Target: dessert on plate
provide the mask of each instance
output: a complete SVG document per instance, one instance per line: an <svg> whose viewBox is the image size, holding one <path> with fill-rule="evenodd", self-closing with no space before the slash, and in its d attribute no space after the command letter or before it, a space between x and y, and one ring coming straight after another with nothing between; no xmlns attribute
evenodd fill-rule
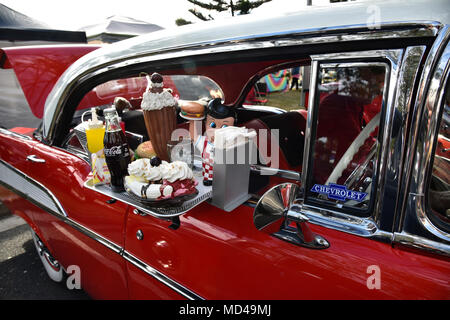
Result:
<svg viewBox="0 0 450 320"><path fill-rule="evenodd" d="M197 191L196 187L197 183L193 176L193 172L185 162L179 161L169 162L161 160L156 156L151 159L145 158L138 159L130 163L128 167L129 176L125 176L125 185L127 191L143 199L150 200L162 200L175 198L196 193Z"/></svg>

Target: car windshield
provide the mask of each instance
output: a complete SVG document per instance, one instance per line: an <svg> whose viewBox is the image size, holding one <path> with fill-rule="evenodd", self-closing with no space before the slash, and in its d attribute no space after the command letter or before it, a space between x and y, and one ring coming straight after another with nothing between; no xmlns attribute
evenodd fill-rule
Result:
<svg viewBox="0 0 450 320"><path fill-rule="evenodd" d="M86 94L76 109L80 110L97 106L112 104L116 97L122 97L129 100L132 105L140 103L143 93L149 89L149 79L148 74L143 73L138 77L134 77L111 80L97 86ZM224 99L224 94L220 87L212 80L204 76L192 75L172 75L163 77L164 86L172 91L175 98L183 100L198 100L202 98L207 98L209 99L218 97Z"/></svg>

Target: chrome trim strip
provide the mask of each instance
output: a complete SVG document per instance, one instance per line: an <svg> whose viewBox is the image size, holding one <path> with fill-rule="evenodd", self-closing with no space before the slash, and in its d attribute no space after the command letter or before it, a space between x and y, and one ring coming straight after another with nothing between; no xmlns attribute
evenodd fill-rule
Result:
<svg viewBox="0 0 450 320"><path fill-rule="evenodd" d="M426 251L433 254L437 254L446 256L450 257L450 245L431 240L421 237L405 232L397 233L397 231L394 235L394 242L408 247Z"/></svg>
<svg viewBox="0 0 450 320"><path fill-rule="evenodd" d="M302 213L309 218L308 222L314 224L331 229L341 231L362 237L369 238L383 242L390 243L393 239L392 233L380 230L375 221L371 218L362 218L346 214L339 212L307 205L294 204L291 209Z"/></svg>
<svg viewBox="0 0 450 320"><path fill-rule="evenodd" d="M92 239L98 242L114 252L120 255L123 251L123 248L119 245L107 239L96 232L88 228L69 218L65 218L67 219L62 219L65 223Z"/></svg>
<svg viewBox="0 0 450 320"><path fill-rule="evenodd" d="M299 189L299 194L305 195L305 188L307 184L307 173L309 170L309 157L311 146L312 133L314 108L314 100L316 96L317 86L316 86L318 75L319 69L318 65L318 61L313 59L311 63L311 68L310 83L309 85L310 91L308 99L308 106L306 123L305 132L305 136L303 157L302 170L301 185Z"/></svg>
<svg viewBox="0 0 450 320"><path fill-rule="evenodd" d="M192 291L181 285L147 264L142 261L127 251L124 251L122 255L126 260L135 266L154 278L172 289L181 295L185 297L190 300L204 300L204 298L196 294Z"/></svg>
<svg viewBox="0 0 450 320"><path fill-rule="evenodd" d="M446 47L446 51L443 55L443 63L438 66L436 73L430 87L430 91L437 94L428 99L426 104L425 117L429 116L425 123L429 123L429 129L426 134L428 141L428 148L424 150L424 164L420 166L423 170L418 172L419 174L420 183L417 189L417 195L412 192L410 193L411 197L416 199L416 214L419 222L430 232L441 239L450 242L450 233L446 233L435 226L430 220L428 216L426 202L425 204L426 195L428 192L428 179L431 172L433 163L431 160L434 143L437 133L436 131L440 124L439 118L440 110L443 105L443 102L445 90L444 84L450 82L449 70L450 72L450 44ZM445 73L445 77L441 76Z"/></svg>
<svg viewBox="0 0 450 320"><path fill-rule="evenodd" d="M437 67L430 85L429 93L425 104L422 123L428 125L424 132L421 132L421 137L418 146L422 151L422 157L418 159L416 163L418 182L417 189L411 191L409 199L416 203L416 215L420 223L430 232L434 235L443 240L450 242L450 234L443 231L436 227L430 220L428 216L425 200L428 192L428 186L429 178L432 168L432 153L437 134L437 130L440 124L439 118L440 110L443 104L445 89L445 85L450 79L450 42L447 46Z"/></svg>
<svg viewBox="0 0 450 320"><path fill-rule="evenodd" d="M380 151L381 155L379 164L377 169L379 174L376 192L375 206L374 209L373 218L379 226L381 221L382 208L385 200L386 192L386 188L385 181L387 180L388 164L389 166L388 158L390 153L393 123L396 101L399 88L397 87L398 83L401 64L403 58L404 50L395 50L388 54L384 57L389 60L391 65L389 67L386 73L383 96L383 103L385 103L385 118L379 121L385 123L383 138ZM392 223L390 227L392 228Z"/></svg>
<svg viewBox="0 0 450 320"><path fill-rule="evenodd" d="M392 137L393 143L396 147L392 148L388 158L388 172L390 172L390 178L387 178L387 182L391 185L387 187L398 191L395 200L395 214L393 222L393 230L395 230L396 221L401 217L402 198L404 187L404 180L405 176L402 174L405 167L405 160L408 156L402 151L406 150L408 134L408 124L410 121L411 111L413 107L412 103L413 101L414 86L420 78L419 70L426 50L426 46L417 46L413 47L407 47L403 59L399 78L400 82L398 86L398 96L395 103L395 111L402 116L402 124L396 137ZM385 209L392 210L392 206ZM410 70L414 70L413 75Z"/></svg>
<svg viewBox="0 0 450 320"><path fill-rule="evenodd" d="M312 55L312 67L309 102L308 115L305 134L305 140L302 176L302 184L300 194L304 196L307 183L307 176L309 169L311 150L313 122L313 117L315 110L314 102L316 93L316 86L319 69L319 64L327 64L327 60L333 63L340 63L345 66L354 65L379 65L379 62L354 62L353 64L351 60L364 58L373 60L374 59L381 58L389 61L391 65L383 64L387 67L383 100L386 105L386 117L383 121L387 124L383 138L380 160L378 167L379 173L373 213L371 217L361 218L350 215L344 213L318 207L308 204L304 204L304 198L298 199L299 210L307 215L313 223L325 226L329 228L365 237L369 237L383 241L388 242L392 241L392 233L380 229L381 210L383 198L379 196L385 193L383 184L386 175L389 147L389 141L392 128L392 120L397 89L398 76L403 54L403 49L398 49L394 50L377 50L360 52L338 53L318 55Z"/></svg>
<svg viewBox="0 0 450 320"><path fill-rule="evenodd" d="M441 25L439 22L391 22L379 24L379 30L370 30L366 24L351 25L336 27L330 27L292 31L286 31L270 34L264 34L233 38L226 38L221 40L201 42L193 44L184 44L180 46L173 46L145 51L145 46L138 44L129 48L117 45L113 47L115 51L107 52L102 59L97 57L99 53L95 51L88 55L93 59L81 59L70 67L57 82L46 100L43 121L43 138L49 143L53 142L55 131L61 111L66 103L70 94L79 83L83 82L87 76L92 76L104 72L136 64L147 63L178 58L235 51L305 45L323 43L382 39L389 39L415 37L432 37L436 35ZM338 35L326 35L335 33Z"/></svg>
<svg viewBox="0 0 450 320"><path fill-rule="evenodd" d="M419 137L419 131L422 120L421 116L423 112L426 97L425 96L428 91L432 77L431 73L437 63L437 58L442 51L445 43L444 39L449 38L450 28L447 24L439 33L428 55L423 69L414 107L412 111L412 118L414 122L411 123L410 135L407 144L405 164L403 175L405 178L404 190L404 195L402 203L400 221L397 230L402 230L407 207L408 193L409 187L413 178L413 171L415 152Z"/></svg>
<svg viewBox="0 0 450 320"><path fill-rule="evenodd" d="M7 169L0 171L0 184L1 184L12 191L20 195L20 196L36 205L42 209L54 215L54 216L64 218L68 216L61 204L52 192L47 188L43 185L37 181L31 178L21 171L15 168L8 163L1 159L0 160L0 166L3 166ZM49 198L45 199L45 198L38 199L37 195L31 194L32 189L30 187L36 187L44 193ZM8 171L5 171L8 170L19 179L14 179L14 181L6 182ZM18 185L14 186L13 183L20 183L20 179L25 179L25 182L30 184L29 187L23 186L19 187ZM53 209L49 204L45 204L42 200L49 200L54 205Z"/></svg>
<svg viewBox="0 0 450 320"><path fill-rule="evenodd" d="M32 140L33 139L29 136L17 133L4 128L0 128L0 134L4 134L10 136L16 137L16 138L28 140Z"/></svg>
<svg viewBox="0 0 450 320"><path fill-rule="evenodd" d="M407 153L407 165L405 170L406 180L405 191L402 210L402 219L397 230L403 232L413 232L407 229L406 221L412 221L416 220L430 233L434 236L446 242L450 242L450 234L438 228L431 222L427 212L426 200L431 170L434 144L436 139L437 130L440 123L438 119L442 105L442 101L445 90L445 85L450 79L450 26L446 25L443 29L431 50L425 66L414 110L413 116L415 120L411 127L412 134L409 141Z"/></svg>

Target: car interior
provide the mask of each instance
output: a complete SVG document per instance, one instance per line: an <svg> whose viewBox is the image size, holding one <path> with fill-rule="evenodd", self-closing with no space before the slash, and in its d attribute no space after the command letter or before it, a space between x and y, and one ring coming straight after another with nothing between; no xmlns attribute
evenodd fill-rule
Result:
<svg viewBox="0 0 450 320"><path fill-rule="evenodd" d="M300 100L296 105L286 106L296 111L289 111L285 109L258 105L248 105L241 99L234 105L237 114L236 126L253 129L257 132L265 131L264 136L258 135L256 141L258 146L264 138L268 150L259 153L258 164L268 167L272 166L271 159L275 157L271 152L271 142L275 138L279 142L276 165L278 169L300 172L303 159L304 135L306 124L306 110L300 106ZM76 128L81 122L91 118L91 108L95 106L98 119L103 120L103 110L111 106L115 97L119 96L129 100L129 108L117 110L125 129L126 136L131 149L135 150L140 143L149 140L142 111L140 107L142 95L149 88L148 73L142 73L138 76L111 80L96 86L86 94L79 104L70 124L70 131L63 145L71 151L77 151L77 154L86 154L89 159L87 150L77 132ZM163 75L165 89L169 88L176 99L193 101L218 97L224 98L225 94L216 82L207 77L199 75L175 75ZM271 186L286 180L275 176L264 176L252 171L250 181L249 192L261 194ZM188 129L188 121L179 116L179 107L177 113L178 128ZM266 74L259 74L252 81L257 82L262 80ZM243 92L251 90L251 86L247 85ZM276 137L272 137L275 133Z"/></svg>
<svg viewBox="0 0 450 320"><path fill-rule="evenodd" d="M236 109L236 125L257 131L258 166L275 167L280 170L298 173L302 171L309 89L304 91L302 85L296 94L291 85L293 67L308 67L308 63L300 62L279 63L252 74L248 80L238 82L246 84L239 91L235 88L229 90L240 93L232 104ZM367 125L381 110L382 97L385 73L383 66L352 68L327 68L320 71L318 87L318 123L314 145L313 180L308 183L326 183L338 162ZM71 130L65 142L68 149L83 150L83 143L76 134L76 126L80 124L84 118L90 118L90 109L95 106L97 115L102 119L102 110L112 105L115 98L119 96L128 100L129 104L127 108L117 110L123 124L130 148L134 150L140 143L149 140L142 111L140 107L143 93L149 89L149 73L141 73L137 76L110 80L95 87L84 96L75 112L70 126ZM163 74L164 87L170 89L174 97L181 100L197 101L201 99L209 100L219 97L227 103L226 91L218 84L224 80L196 74L175 74ZM374 174L378 128L370 133L371 139L367 139L353 160L340 168L341 172L335 183L346 184L352 183L359 190L366 190L371 188L371 179ZM249 189L251 194L261 195L272 186L286 181L297 183L301 182L274 175L266 176L252 170ZM189 123L178 114L177 118L178 128L188 129ZM253 105L248 104L257 91L259 99L264 91L264 100L253 101ZM277 154L272 154L271 142L278 141ZM275 108L270 104L278 102L273 97L278 96L281 102ZM292 101L282 99L289 94L294 97ZM263 150L259 147L263 141L267 149ZM271 163L271 159L277 159L276 163ZM255 65L261 68L262 62ZM303 93L303 100L299 99Z"/></svg>

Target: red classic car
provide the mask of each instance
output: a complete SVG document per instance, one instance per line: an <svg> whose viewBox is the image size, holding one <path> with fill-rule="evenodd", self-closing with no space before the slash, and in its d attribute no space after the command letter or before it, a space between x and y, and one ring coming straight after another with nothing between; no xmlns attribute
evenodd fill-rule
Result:
<svg viewBox="0 0 450 320"><path fill-rule="evenodd" d="M29 129L18 121L0 129L0 201L30 225L39 254L52 280L59 281L78 272L82 288L93 298L108 299L450 299L450 190L448 138L450 63L448 1L417 1L410 2L352 3L327 9L315 8L276 17L241 16L227 21L198 24L160 31L99 48L88 46L61 46L6 48L1 50L1 68L13 69L33 115L40 120L37 126ZM93 184L90 152L76 129L90 108L103 111L119 96L130 102L129 108L120 112L128 144L133 151L149 137L140 103L149 88L148 76L156 72L162 75L164 84L178 101L220 98L222 105L233 108L237 126L256 130L257 162L214 168L213 185L206 189L199 183L197 198L166 207L140 201L126 192L114 192L107 184ZM265 106L245 104L246 96L267 75L297 67L302 70L302 90L267 91ZM275 96L295 95L295 104L270 107ZM177 128L188 130L188 121L177 114ZM332 73L334 88L326 82Z"/></svg>

